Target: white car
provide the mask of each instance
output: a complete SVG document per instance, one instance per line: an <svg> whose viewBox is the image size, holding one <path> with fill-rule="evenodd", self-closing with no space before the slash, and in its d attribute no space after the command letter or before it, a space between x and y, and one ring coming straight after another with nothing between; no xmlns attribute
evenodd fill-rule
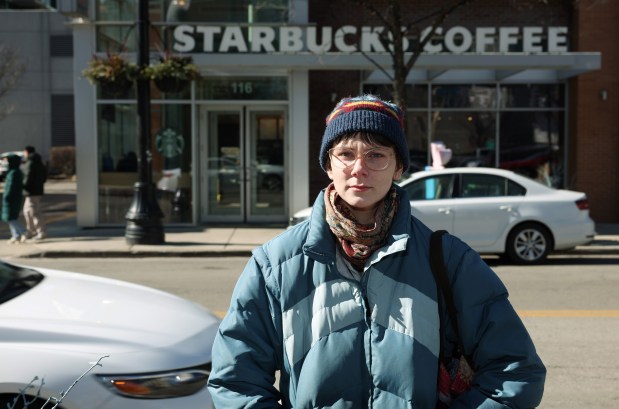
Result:
<svg viewBox="0 0 619 409"><path fill-rule="evenodd" d="M58 407L66 409L205 409L214 407L206 386L211 366L211 348L220 320L198 304L158 290L121 281L75 273L16 266L0 261L0 408L37 409L51 397L59 398L81 375L85 374L66 395ZM35 403L24 406L24 398ZM88 371L100 359L100 364ZM17 405L11 407L17 396ZM53 402L44 408L53 407Z"/></svg>
<svg viewBox="0 0 619 409"><path fill-rule="evenodd" d="M494 168L464 167L417 172L399 184L408 194L411 200L412 214L433 230L446 230L460 238L481 254L502 254L516 264L532 264L541 262L553 251L569 249L592 242L595 234L595 225L589 214L588 200L585 193L550 188L533 180L509 171ZM291 226L310 216L311 207L298 212L290 219Z"/></svg>

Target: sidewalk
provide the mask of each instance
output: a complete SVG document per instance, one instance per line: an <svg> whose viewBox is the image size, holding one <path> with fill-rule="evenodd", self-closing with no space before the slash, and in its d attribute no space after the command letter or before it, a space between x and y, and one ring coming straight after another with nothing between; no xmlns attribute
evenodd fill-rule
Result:
<svg viewBox="0 0 619 409"><path fill-rule="evenodd" d="M50 210L48 214L48 238L38 242L30 241L23 244L8 245L6 240L9 236L5 222L0 227L0 259L44 257L58 258L63 257L199 257L248 256L253 249L271 239L285 230L285 226L216 226L164 227L165 245L139 245L129 246L126 241L124 227L112 228L81 228L76 225L74 204L66 204L59 208ZM575 255L619 255L619 223L596 225L597 236L591 244L578 247L566 254ZM50 190L70 194L72 188L71 183L60 183L50 186Z"/></svg>
<svg viewBox="0 0 619 409"><path fill-rule="evenodd" d="M0 259L46 257L56 258L63 257L200 257L249 256L251 250L269 240L284 231L285 227L206 227L166 228L165 233L165 245L140 245L128 246L124 236L124 228L92 229L82 229L76 226L74 217L48 225L49 237L41 241L10 245L4 240L0 240ZM578 247L566 254L577 255L619 255L619 224L597 226L599 234L592 244Z"/></svg>

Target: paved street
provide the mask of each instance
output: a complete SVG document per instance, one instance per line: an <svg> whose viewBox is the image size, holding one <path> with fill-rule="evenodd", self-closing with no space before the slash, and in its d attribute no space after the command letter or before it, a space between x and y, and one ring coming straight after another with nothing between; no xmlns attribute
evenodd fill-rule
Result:
<svg viewBox="0 0 619 409"><path fill-rule="evenodd" d="M619 354L619 298L615 295L619 285L619 255L575 257L555 256L544 266L524 267L501 265L496 259L488 258L488 262L508 287L511 299L534 339L539 352L548 368L548 379L542 409L580 409L585 408L616 409L619 402L619 377L615 368L616 358ZM109 258L103 259L81 258L37 258L12 260L35 265L84 272L95 275L120 279L165 290L201 303L222 317L225 313L234 284L247 261L247 257L224 257L188 258L166 257L162 258Z"/></svg>

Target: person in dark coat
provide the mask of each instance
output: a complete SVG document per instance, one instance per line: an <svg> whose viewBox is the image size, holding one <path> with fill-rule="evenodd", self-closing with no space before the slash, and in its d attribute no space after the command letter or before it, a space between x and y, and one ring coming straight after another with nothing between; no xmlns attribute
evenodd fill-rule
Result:
<svg viewBox="0 0 619 409"><path fill-rule="evenodd" d="M2 211L1 217L3 221L8 223L11 233L11 237L8 241L9 245L24 242L26 239L23 234L25 231L18 220L20 212L22 208L23 198L23 177L21 169L20 171L21 159L18 155L9 155L6 159L8 162L8 170L5 181L5 185L3 194Z"/></svg>
<svg viewBox="0 0 619 409"><path fill-rule="evenodd" d="M36 152L34 146L26 146L24 150L24 156L26 160L23 172L24 182L24 196L23 213L26 223L26 237L30 238L34 237L35 240L40 240L46 237L45 221L43 217L41 206L41 201L44 194L44 185L47 179L47 170L40 155Z"/></svg>

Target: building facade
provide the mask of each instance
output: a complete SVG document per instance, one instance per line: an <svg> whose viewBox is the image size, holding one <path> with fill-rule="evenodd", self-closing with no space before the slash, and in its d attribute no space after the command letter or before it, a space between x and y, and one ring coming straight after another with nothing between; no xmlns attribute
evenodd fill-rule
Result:
<svg viewBox="0 0 619 409"><path fill-rule="evenodd" d="M14 88L3 94L0 103L0 152L21 151L27 145L33 145L46 161L53 147L75 146L73 78L73 58L72 32L65 17L54 10L46 8L39 4L30 4L41 8L23 9L27 2L9 2L0 2L0 45L14 52L23 65L23 72ZM0 77L0 94L4 88L4 83Z"/></svg>
<svg viewBox="0 0 619 409"><path fill-rule="evenodd" d="M149 2L151 61L173 54L189 55L200 69L202 78L181 91L163 92L151 83L151 146L137 147L136 95L134 86L115 93L91 84L79 75L94 54L101 59L114 52L134 61L137 47L135 24L137 7L135 2L91 0L86 12L72 14L76 140L78 175L78 223L83 226L123 224L137 178L136 150L146 148L165 224L284 223L296 211L309 205L327 180L317 161L326 116L340 98L365 92L391 98L392 59L377 18L346 1L242 0L229 2L164 0ZM413 171L432 164L431 144L442 141L454 154L447 166L488 166L512 169L552 186L580 190L589 194L592 217L599 222L619 222L617 151L617 45L612 41L619 6L613 2L581 1L577 5L559 0L521 2L478 0L449 14L406 78L408 96L406 126ZM419 16L436 15L444 1L402 1L401 21L417 21ZM405 47L413 49L417 36L405 40ZM421 22L421 36L432 21ZM385 2L372 2L378 8L385 7Z"/></svg>

